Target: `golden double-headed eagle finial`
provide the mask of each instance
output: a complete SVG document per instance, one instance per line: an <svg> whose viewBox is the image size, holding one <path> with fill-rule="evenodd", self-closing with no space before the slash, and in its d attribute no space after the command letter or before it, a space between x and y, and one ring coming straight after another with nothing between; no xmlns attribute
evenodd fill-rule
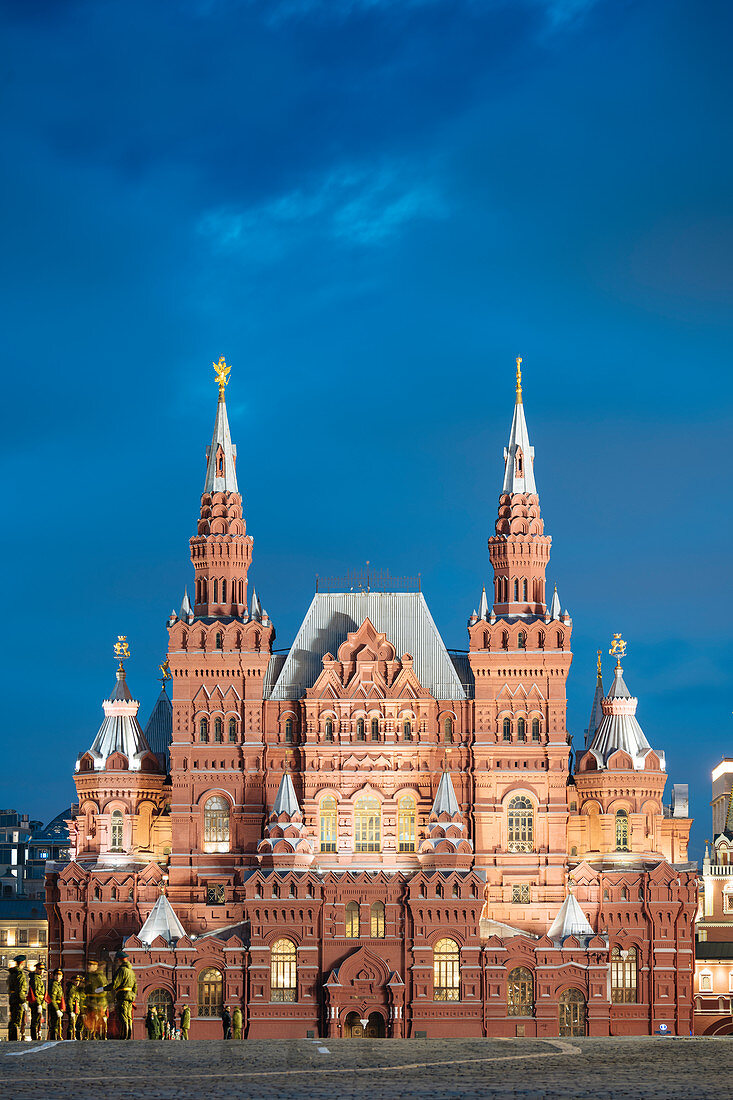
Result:
<svg viewBox="0 0 733 1100"><path fill-rule="evenodd" d="M522 384L521 369L522 357L517 356L516 359L516 403L518 404L522 403Z"/></svg>
<svg viewBox="0 0 733 1100"><path fill-rule="evenodd" d="M226 365L225 357L221 356L219 361L211 364L215 371L219 388L219 394L220 400L224 399L225 390L229 380L229 375L231 371L231 366Z"/></svg>
<svg viewBox="0 0 733 1100"><path fill-rule="evenodd" d="M602 673L602 651L599 649L597 652L597 671L599 677Z"/></svg>
<svg viewBox="0 0 733 1100"><path fill-rule="evenodd" d="M620 667L622 658L626 655L627 644L623 639L621 633L615 633L613 637L611 648L609 651L610 655L617 657L617 667Z"/></svg>
<svg viewBox="0 0 733 1100"><path fill-rule="evenodd" d="M122 668L124 660L129 659L131 655L130 649L127 640L127 636L118 636L118 639L113 648L115 656L120 662L120 668Z"/></svg>
<svg viewBox="0 0 733 1100"><path fill-rule="evenodd" d="M171 679L171 675L169 661L167 658L159 665L159 669L161 673L160 679L164 682Z"/></svg>

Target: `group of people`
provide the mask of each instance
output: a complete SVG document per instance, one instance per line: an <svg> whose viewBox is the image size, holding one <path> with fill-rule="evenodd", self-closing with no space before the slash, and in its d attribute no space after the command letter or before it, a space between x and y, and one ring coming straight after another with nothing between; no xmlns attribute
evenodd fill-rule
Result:
<svg viewBox="0 0 733 1100"><path fill-rule="evenodd" d="M115 1038L131 1039L133 1006L137 995L137 982L125 951L118 951L115 957L115 968L112 981L104 985L105 977L95 960L89 961L86 974L78 974L65 985L63 971L56 968L51 981L47 983L44 963L38 962L31 974L25 969L26 956L21 954L14 958L15 966L10 969L8 978L9 1018L8 1041L23 1041L29 1010L30 1016L30 1036L32 1040L41 1039L45 1022L49 1041L64 1039L64 1016L67 1022L65 1039L70 1040L94 1040L107 1039L111 1029Z"/></svg>

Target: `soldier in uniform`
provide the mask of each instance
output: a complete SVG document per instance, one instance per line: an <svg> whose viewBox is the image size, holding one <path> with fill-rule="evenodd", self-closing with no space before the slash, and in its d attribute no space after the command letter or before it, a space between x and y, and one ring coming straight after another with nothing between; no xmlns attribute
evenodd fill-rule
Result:
<svg viewBox="0 0 733 1100"><path fill-rule="evenodd" d="M87 1039L106 1039L107 998L104 988L102 975L98 970L98 964L96 960L89 960L83 986L84 996L84 1026Z"/></svg>
<svg viewBox="0 0 733 1100"><path fill-rule="evenodd" d="M232 1036L231 1026L232 1022L231 1017L227 1006L223 1006L221 1013L221 1017L223 1030L223 1038L229 1040Z"/></svg>
<svg viewBox="0 0 733 1100"><path fill-rule="evenodd" d="M104 988L112 991L120 1027L120 1039L132 1039L133 1007L137 994L137 984L134 972L126 952L121 950L116 953L115 958L119 963L111 984Z"/></svg>
<svg viewBox="0 0 733 1100"><path fill-rule="evenodd" d="M232 1031L234 1040L242 1040L242 1031L243 1021L241 1007L237 1004L232 1013Z"/></svg>
<svg viewBox="0 0 733 1100"><path fill-rule="evenodd" d="M189 1006L185 1006L182 1010L180 1016L180 1022L181 1040L188 1040L188 1034L190 1026L191 1015Z"/></svg>
<svg viewBox="0 0 733 1100"><path fill-rule="evenodd" d="M46 990L45 967L42 961L39 961L30 977L29 984L29 998L31 1018L31 1040L37 1040L42 1038L42 1030L44 1019L44 1012L46 1000Z"/></svg>
<svg viewBox="0 0 733 1100"><path fill-rule="evenodd" d="M60 968L55 971L46 999L48 1006L48 1040L59 1040L63 1039L62 1030L63 1016L66 1008L63 987L63 973Z"/></svg>
<svg viewBox="0 0 733 1100"><path fill-rule="evenodd" d="M9 1013L9 1020L8 1037L9 1041L19 1041L25 1014L25 1006L27 1002L29 989L28 975L23 965L26 960L26 956L21 954L15 957L15 967L10 969L8 975Z"/></svg>
<svg viewBox="0 0 733 1100"><path fill-rule="evenodd" d="M160 1021L158 1017L156 1006L148 1006L148 1011L145 1020L145 1024L149 1040L159 1040L161 1037Z"/></svg>
<svg viewBox="0 0 733 1100"><path fill-rule="evenodd" d="M82 1025L82 975L76 975L73 981L67 984L66 993L66 999L68 1015L68 1022L67 1039L72 1040L76 1040L81 1037L79 1033Z"/></svg>

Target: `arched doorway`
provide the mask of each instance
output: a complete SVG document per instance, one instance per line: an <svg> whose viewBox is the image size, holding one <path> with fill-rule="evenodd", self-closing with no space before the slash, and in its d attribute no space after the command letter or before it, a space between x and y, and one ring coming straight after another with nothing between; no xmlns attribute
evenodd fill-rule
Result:
<svg viewBox="0 0 733 1100"><path fill-rule="evenodd" d="M353 1011L347 1015L344 1025L344 1038L385 1038L385 1021L381 1013L372 1011L367 1018L360 1017L358 1012Z"/></svg>
<svg viewBox="0 0 733 1100"><path fill-rule="evenodd" d="M157 988L151 991L148 997L147 1004L148 1009L155 1006L157 1012L158 1018L165 1023L167 1022L172 1029L175 1025L173 999L170 992L162 988Z"/></svg>
<svg viewBox="0 0 733 1100"><path fill-rule="evenodd" d="M586 999L578 989L568 988L561 993L559 1003L559 1036L564 1037L581 1037L586 1035Z"/></svg>

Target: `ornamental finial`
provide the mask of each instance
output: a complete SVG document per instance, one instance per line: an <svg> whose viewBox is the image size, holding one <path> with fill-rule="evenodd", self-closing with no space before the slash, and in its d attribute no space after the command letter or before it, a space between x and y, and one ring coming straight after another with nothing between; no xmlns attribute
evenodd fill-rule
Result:
<svg viewBox="0 0 733 1100"><path fill-rule="evenodd" d="M119 669L124 670L124 661L130 658L131 654L127 640L127 636L118 636L118 639L113 648L115 656L119 661Z"/></svg>
<svg viewBox="0 0 733 1100"><path fill-rule="evenodd" d="M597 673L599 677L602 675L602 651L599 649L597 652Z"/></svg>
<svg viewBox="0 0 733 1100"><path fill-rule="evenodd" d="M615 633L613 637L611 649L609 651L610 655L614 655L617 656L617 661L616 668L621 668L621 659L626 655L627 643L622 639L622 635L619 633Z"/></svg>
<svg viewBox="0 0 733 1100"><path fill-rule="evenodd" d="M219 388L219 400L223 402L225 399L225 389L228 384L231 367L226 365L225 357L221 356L219 361L211 364L215 371Z"/></svg>
<svg viewBox="0 0 733 1100"><path fill-rule="evenodd" d="M161 674L159 678L164 687L166 682L166 681L172 678L170 670L169 660L167 658L158 666Z"/></svg>
<svg viewBox="0 0 733 1100"><path fill-rule="evenodd" d="M522 357L516 357L516 404L522 404L522 388L521 369Z"/></svg>

